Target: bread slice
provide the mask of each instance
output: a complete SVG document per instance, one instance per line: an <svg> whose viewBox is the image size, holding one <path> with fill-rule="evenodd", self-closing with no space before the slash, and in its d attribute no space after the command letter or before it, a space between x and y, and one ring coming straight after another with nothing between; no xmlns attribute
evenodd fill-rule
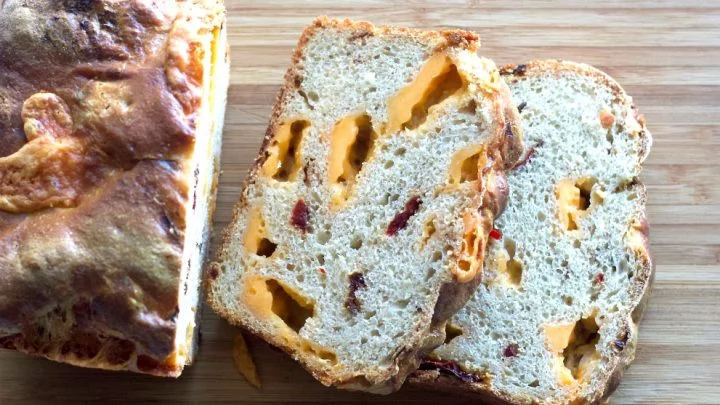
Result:
<svg viewBox="0 0 720 405"><path fill-rule="evenodd" d="M469 303L449 322L446 344L436 349L412 379L414 383L448 389L474 392L490 402L528 404L595 403L606 397L616 388L625 367L633 360L638 336L638 324L650 292L653 273L648 247L648 227L645 216L646 190L638 180L641 164L650 150L651 136L628 95L613 79L590 66L563 61L539 61L500 69L521 112L527 148L524 160L508 174L510 195L506 213L495 223L498 230L487 251L484 280Z"/></svg>
<svg viewBox="0 0 720 405"><path fill-rule="evenodd" d="M209 272L209 301L213 308L232 323L246 328L292 355L323 383L349 389L386 393L396 389L419 364L419 359L442 342L445 321L465 302L479 281L485 244L494 218L502 208L507 194L502 170L513 165L520 152L521 132L513 125L518 113L510 102L508 89L491 61L477 57L478 38L473 33L461 31L428 32L319 18L303 32L273 114L262 150L248 178L217 258Z"/></svg>
<svg viewBox="0 0 720 405"><path fill-rule="evenodd" d="M229 73L224 8L221 0L171 1L44 1L0 1L0 346L84 367L133 371L176 378L192 360L197 342L202 273L212 219Z"/></svg>

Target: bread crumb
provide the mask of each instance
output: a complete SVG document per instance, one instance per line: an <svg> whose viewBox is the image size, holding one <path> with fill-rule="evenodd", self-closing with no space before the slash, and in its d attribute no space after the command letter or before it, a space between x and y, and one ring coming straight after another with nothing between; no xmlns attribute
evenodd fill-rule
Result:
<svg viewBox="0 0 720 405"><path fill-rule="evenodd" d="M235 336L233 342L232 357L236 368L239 372L246 380L249 383L254 387L258 389L262 387L260 378L256 367L243 335L240 331Z"/></svg>

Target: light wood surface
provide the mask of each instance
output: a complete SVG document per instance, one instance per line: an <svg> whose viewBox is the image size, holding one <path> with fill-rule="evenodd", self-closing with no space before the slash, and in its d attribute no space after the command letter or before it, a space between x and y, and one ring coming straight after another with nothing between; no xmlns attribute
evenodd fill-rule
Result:
<svg viewBox="0 0 720 405"><path fill-rule="evenodd" d="M316 16L324 14L423 28L462 27L479 31L483 41L483 53L501 64L543 58L562 58L590 63L613 75L636 100L656 140L643 176L648 187L652 250L657 266L656 282L648 313L642 323L637 357L611 402L619 404L720 404L720 185L720 0L608 0L600 2L580 0L534 1L515 0L353 1L343 0L279 1L227 0L232 54L232 77L225 133L216 230L221 230L230 218L231 208L239 194L241 182L259 147L273 102L300 30ZM386 398L342 392L322 387L290 360L258 340L250 340L264 385L262 392L251 388L235 371L229 357L234 330L206 309L202 329L202 346L197 363L176 381L122 373L111 373L70 367L6 351L0 352L0 404L25 403L75 404L84 402L261 403L464 403L459 397L407 389Z"/></svg>

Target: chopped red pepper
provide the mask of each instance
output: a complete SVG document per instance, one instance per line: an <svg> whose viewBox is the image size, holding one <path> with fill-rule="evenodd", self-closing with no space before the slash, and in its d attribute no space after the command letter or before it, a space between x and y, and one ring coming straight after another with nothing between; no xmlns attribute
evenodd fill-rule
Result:
<svg viewBox="0 0 720 405"><path fill-rule="evenodd" d="M489 236L492 238L496 240L500 240L501 239L503 235L501 231L495 228L494 228L490 231Z"/></svg>
<svg viewBox="0 0 720 405"><path fill-rule="evenodd" d="M599 273L595 276L595 280L594 281L599 284L602 283L604 283L604 275L603 273Z"/></svg>
<svg viewBox="0 0 720 405"><path fill-rule="evenodd" d="M319 272L324 275L326 274L326 273L325 269L321 267L320 269L319 267Z"/></svg>

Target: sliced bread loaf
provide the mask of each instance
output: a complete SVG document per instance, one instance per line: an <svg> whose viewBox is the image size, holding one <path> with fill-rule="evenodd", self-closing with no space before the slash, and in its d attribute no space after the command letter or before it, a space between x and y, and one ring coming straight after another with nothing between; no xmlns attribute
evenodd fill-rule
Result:
<svg viewBox="0 0 720 405"><path fill-rule="evenodd" d="M517 112L493 62L477 56L478 39L474 33L459 31L426 32L319 18L304 31L277 102L260 155L250 173L219 252L219 259L208 270L208 301L217 312L232 323L244 327L289 353L323 383L349 389L386 393L397 389L430 350L443 342L446 321L470 297L479 280L486 242L495 216L503 209L507 192L503 169L514 165L522 150Z"/></svg>
<svg viewBox="0 0 720 405"><path fill-rule="evenodd" d="M625 367L633 360L638 336L638 323L648 297L653 274L648 247L648 227L645 217L646 189L638 180L641 164L650 150L651 137L630 98L613 79L592 67L569 62L543 61L500 69L521 112L527 150L523 161L508 174L510 195L506 213L495 223L498 229L486 255L484 281L468 304L449 322L446 343L434 351L412 380L419 384L477 392L489 402L534 404L595 403L606 397L616 388Z"/></svg>

